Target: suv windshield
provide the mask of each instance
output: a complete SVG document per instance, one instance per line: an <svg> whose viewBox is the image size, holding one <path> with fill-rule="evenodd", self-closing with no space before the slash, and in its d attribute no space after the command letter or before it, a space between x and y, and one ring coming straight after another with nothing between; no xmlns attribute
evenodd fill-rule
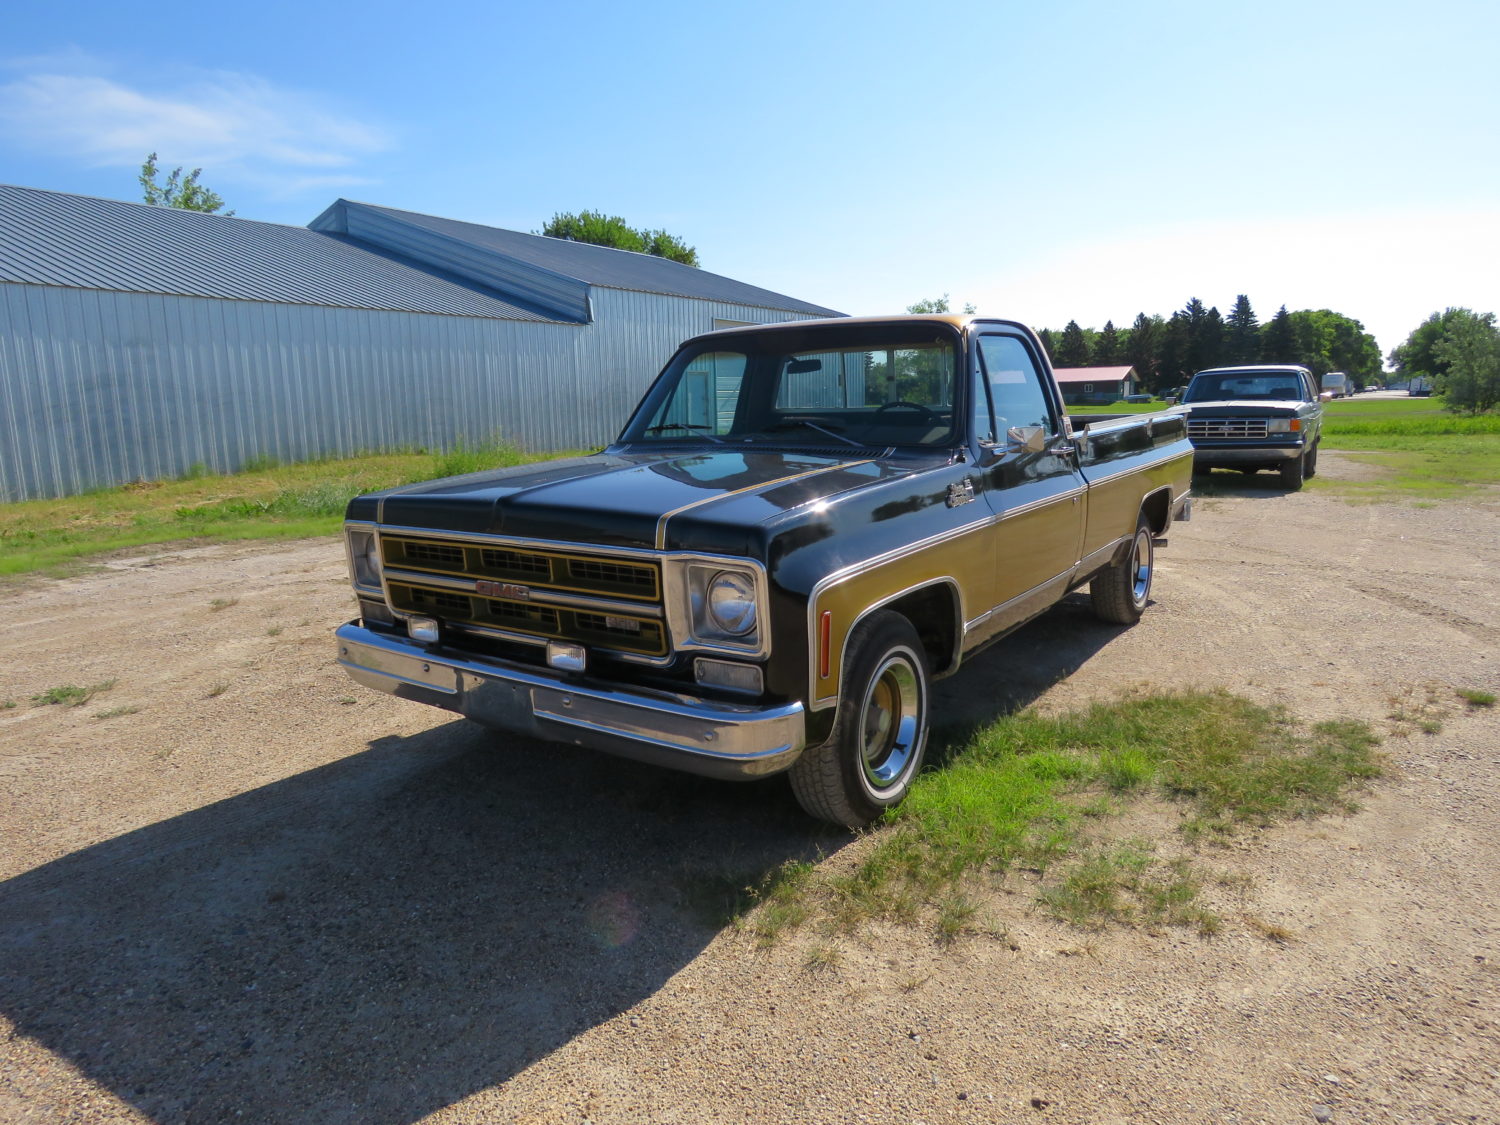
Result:
<svg viewBox="0 0 1500 1125"><path fill-rule="evenodd" d="M851 328L745 334L704 341L678 355L622 437L629 442L700 440L737 444L765 443L827 446L939 446L954 441L957 338L931 325L915 325L908 328L882 327L883 335L872 338Z"/></svg>
<svg viewBox="0 0 1500 1125"><path fill-rule="evenodd" d="M1194 377L1181 400L1185 403L1232 400L1301 400L1303 396L1298 375L1293 372L1246 372L1224 373L1204 372Z"/></svg>

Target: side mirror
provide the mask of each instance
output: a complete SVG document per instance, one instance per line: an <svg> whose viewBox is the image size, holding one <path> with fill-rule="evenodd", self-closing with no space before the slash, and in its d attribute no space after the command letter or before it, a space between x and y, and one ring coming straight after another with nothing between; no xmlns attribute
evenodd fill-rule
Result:
<svg viewBox="0 0 1500 1125"><path fill-rule="evenodd" d="M1027 452L1036 453L1043 452L1046 447L1046 432L1042 426L1018 426L1007 429L1007 439L1012 447L1019 446Z"/></svg>

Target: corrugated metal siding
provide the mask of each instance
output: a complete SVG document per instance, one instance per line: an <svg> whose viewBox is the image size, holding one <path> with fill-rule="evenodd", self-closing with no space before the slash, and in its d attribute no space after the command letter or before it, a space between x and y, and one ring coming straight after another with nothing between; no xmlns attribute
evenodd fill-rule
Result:
<svg viewBox="0 0 1500 1125"><path fill-rule="evenodd" d="M477 284L467 283L304 228L11 186L0 184L0 281L54 286L528 320L554 320L554 314L511 302Z"/></svg>
<svg viewBox="0 0 1500 1125"><path fill-rule="evenodd" d="M498 435L535 451L593 447L611 441L647 385L682 339L714 328L714 319L756 322L797 319L763 308L603 289L593 291L596 321L590 326L423 315L0 283L0 501L56 496L134 480L177 476L196 464L227 472L262 454L290 462L315 456L416 446L447 447L458 437L476 443Z"/></svg>

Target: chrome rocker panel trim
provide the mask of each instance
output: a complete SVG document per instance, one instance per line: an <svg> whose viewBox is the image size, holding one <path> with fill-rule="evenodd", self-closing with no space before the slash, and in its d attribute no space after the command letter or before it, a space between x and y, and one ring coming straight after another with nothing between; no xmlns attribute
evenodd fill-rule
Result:
<svg viewBox="0 0 1500 1125"><path fill-rule="evenodd" d="M585 680L574 681L545 669L499 662L481 663L433 653L408 641L351 622L337 629L338 662L355 681L375 690L458 713L486 726L524 736L578 745L653 764L720 779L747 780L782 771L793 764L805 746L805 714L801 702L766 706L721 702L641 688L624 690Z"/></svg>

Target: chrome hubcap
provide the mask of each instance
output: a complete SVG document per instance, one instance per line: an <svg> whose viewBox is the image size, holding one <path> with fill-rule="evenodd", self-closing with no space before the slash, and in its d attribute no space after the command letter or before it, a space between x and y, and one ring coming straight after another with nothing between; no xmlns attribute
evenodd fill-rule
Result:
<svg viewBox="0 0 1500 1125"><path fill-rule="evenodd" d="M920 746L923 699L918 676L908 657L901 653L889 657L877 671L866 694L861 717L861 755L866 779L873 792L885 790L901 781Z"/></svg>
<svg viewBox="0 0 1500 1125"><path fill-rule="evenodd" d="M1153 556L1153 544L1149 532L1142 530L1137 535L1132 555L1132 599L1136 605L1145 605L1151 583Z"/></svg>

